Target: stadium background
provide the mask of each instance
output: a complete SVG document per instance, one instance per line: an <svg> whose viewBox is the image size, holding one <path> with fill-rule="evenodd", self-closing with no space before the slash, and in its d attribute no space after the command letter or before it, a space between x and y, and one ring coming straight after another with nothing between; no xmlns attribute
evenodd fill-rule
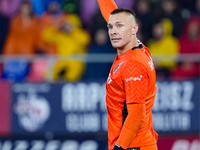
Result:
<svg viewBox="0 0 200 150"><path fill-rule="evenodd" d="M115 51L101 51L102 47L98 47L93 51L89 51L90 44L92 46L95 31L107 27L103 21L96 3L90 0L64 0L62 1L56 0L62 4L62 8L69 13L75 13L79 15L84 29L90 34L91 40L86 53L82 55L83 61L86 65L86 69L83 75L76 81L67 81L63 79L58 81L49 79L49 74L52 74L51 70L41 80L41 76L30 79L27 74L23 74L19 77L19 72L12 72L11 70L12 75L5 76L4 71L5 62L14 58L21 61L21 65L23 65L24 60L33 63L39 60L44 60L49 63L46 67L42 67L42 71L47 70L52 67L52 60L54 61L56 54L47 55L35 54L27 57L22 55L16 55L6 56L2 51L0 59L1 65L0 96L0 150L96 150L107 150L107 117L105 103L105 84L108 71L110 66L116 55ZM154 118L154 128L159 134L158 146L159 150L200 150L200 75L194 76L185 78L181 77L165 76L158 76L157 83L158 91L153 109ZM186 0L182 1L176 0L180 9L178 10L183 19L183 23L178 27L181 31L174 32L173 34L176 38L180 38L184 24L193 14L197 0L191 1ZM178 64L189 60L198 64L200 63L200 54L186 54L176 53L178 54L152 55L155 64L158 58L164 57L163 61L168 62L172 57L177 56L173 61ZM42 1L32 0L35 12L40 18L51 1L46 0ZM119 6L125 6L129 3L133 5L131 9L136 8L137 0L121 0L123 3L118 0ZM151 0L153 6L151 11L158 10L154 7L161 9L161 1ZM83 11L91 7L92 15L87 14L83 15ZM144 41L146 45L151 37L151 33L149 38L139 35ZM41 68L37 67L37 75L41 72ZM196 50L200 52L200 47ZM84 1L87 5L83 6Z"/></svg>

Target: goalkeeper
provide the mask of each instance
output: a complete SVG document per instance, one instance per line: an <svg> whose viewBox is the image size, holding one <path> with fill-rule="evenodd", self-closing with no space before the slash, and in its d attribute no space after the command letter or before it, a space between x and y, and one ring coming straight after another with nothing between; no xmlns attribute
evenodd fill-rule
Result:
<svg viewBox="0 0 200 150"><path fill-rule="evenodd" d="M113 0L98 0L101 12L104 18L107 22L108 32L112 46L117 49L117 56L114 61L109 74L106 85L106 99L108 118L108 142L109 150L157 150L157 142L158 134L153 130L152 112L151 110L154 104L154 100L156 95L156 75L151 55L147 47L138 40L136 35L138 30L138 26L136 22L135 14L131 10L123 8L118 8Z"/></svg>

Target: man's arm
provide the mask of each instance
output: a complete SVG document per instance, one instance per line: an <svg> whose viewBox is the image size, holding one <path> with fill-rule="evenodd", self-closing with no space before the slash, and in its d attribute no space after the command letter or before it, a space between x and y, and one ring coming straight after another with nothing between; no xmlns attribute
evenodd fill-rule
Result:
<svg viewBox="0 0 200 150"><path fill-rule="evenodd" d="M128 115L125 121L120 135L118 139L117 144L119 144L122 148L126 149L130 144L136 136L139 131L141 128L145 120L146 109L145 108L145 104L141 103L142 104L134 103L130 103L132 104L127 104L128 114Z"/></svg>
<svg viewBox="0 0 200 150"><path fill-rule="evenodd" d="M115 2L113 1L115 0L98 0L98 2L101 12L103 16L106 21L107 22L108 22L110 15L110 13L114 10L118 8Z"/></svg>

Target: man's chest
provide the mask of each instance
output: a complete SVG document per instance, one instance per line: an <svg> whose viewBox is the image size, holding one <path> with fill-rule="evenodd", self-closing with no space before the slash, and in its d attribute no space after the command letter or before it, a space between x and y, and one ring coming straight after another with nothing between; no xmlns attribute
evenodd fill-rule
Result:
<svg viewBox="0 0 200 150"><path fill-rule="evenodd" d="M123 74L125 70L126 64L126 62L125 61L122 61L118 62L114 62L111 68L107 81L106 85L106 89L107 95L109 95L111 97L119 97L117 98L123 97L125 96L125 92L124 83Z"/></svg>

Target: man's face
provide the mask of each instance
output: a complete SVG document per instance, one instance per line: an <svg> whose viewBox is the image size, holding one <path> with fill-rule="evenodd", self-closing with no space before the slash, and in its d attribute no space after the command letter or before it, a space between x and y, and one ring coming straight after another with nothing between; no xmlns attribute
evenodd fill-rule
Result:
<svg viewBox="0 0 200 150"><path fill-rule="evenodd" d="M30 15L32 11L32 8L30 4L23 4L20 6L20 10L21 14L26 15Z"/></svg>
<svg viewBox="0 0 200 150"><path fill-rule="evenodd" d="M119 49L123 49L131 42L133 31L132 33L133 24L134 26L135 22L133 22L133 16L130 15L126 13L118 13L120 14L115 14L110 16L108 23L108 32L110 39L111 42L113 47Z"/></svg>

